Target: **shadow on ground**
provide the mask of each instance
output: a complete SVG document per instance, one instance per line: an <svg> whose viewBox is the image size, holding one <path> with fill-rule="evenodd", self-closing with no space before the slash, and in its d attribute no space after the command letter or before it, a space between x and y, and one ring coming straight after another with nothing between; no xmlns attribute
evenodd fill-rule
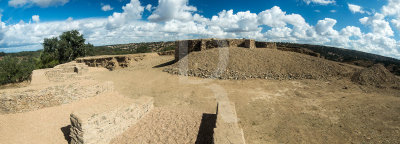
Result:
<svg viewBox="0 0 400 144"><path fill-rule="evenodd" d="M175 60L171 60L171 61L158 65L153 67L154 68L159 68L171 65L175 63L176 61Z"/></svg>
<svg viewBox="0 0 400 144"><path fill-rule="evenodd" d="M198 144L212 144L213 142L213 135L214 131L213 131L216 125L217 114L211 114L203 113L201 122L197 138L195 143Z"/></svg>
<svg viewBox="0 0 400 144"><path fill-rule="evenodd" d="M65 140L69 141L67 142L70 143L71 139L70 135L70 131L71 125L67 125L69 126L62 127L61 130L63 132Z"/></svg>

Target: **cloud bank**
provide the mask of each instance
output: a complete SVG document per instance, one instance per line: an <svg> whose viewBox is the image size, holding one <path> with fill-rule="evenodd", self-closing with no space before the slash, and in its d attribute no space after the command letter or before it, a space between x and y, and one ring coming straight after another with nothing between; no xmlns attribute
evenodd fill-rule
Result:
<svg viewBox="0 0 400 144"><path fill-rule="evenodd" d="M366 32L355 26L347 26L341 29L334 29L337 20L330 18L325 18L319 21L314 25L307 23L305 19L301 15L293 13L287 13L279 7L275 6L258 13L254 13L250 11L244 11L224 10L215 15L210 18L206 18L198 13L196 7L188 5L188 0L159 0L159 6L143 6L138 0L132 0L122 8L123 12L115 12L107 18L92 18L73 20L72 18L64 21L46 22L39 22L39 15L37 23L21 23L8 25L0 21L0 50L7 51L40 49L44 38L57 36L65 31L76 29L83 33L88 42L97 45L104 45L137 42L164 41L170 41L180 39L205 38L213 37L218 38L251 38L263 41L292 42L327 45L368 52L398 58L400 57L400 41L394 39L394 33L391 27L400 28L400 16L397 17L399 13L389 9L389 4L383 7L381 13L376 13L367 17L362 18L358 21L370 29L370 31ZM145 9L152 10L152 14L147 18L142 15ZM391 20L387 22L387 15L396 16ZM326 0L315 0L316 2L327 3ZM332 3L336 1L328 1Z"/></svg>

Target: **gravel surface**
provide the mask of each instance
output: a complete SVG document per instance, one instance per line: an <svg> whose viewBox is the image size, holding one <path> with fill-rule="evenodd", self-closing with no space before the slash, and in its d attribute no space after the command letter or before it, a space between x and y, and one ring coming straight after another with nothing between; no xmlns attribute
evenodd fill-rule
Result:
<svg viewBox="0 0 400 144"><path fill-rule="evenodd" d="M221 48L217 49L213 49L197 52L192 52L186 57L164 69L164 71L172 74L176 74L206 78L229 79L241 80L254 78L269 79L276 79L280 80L287 79L324 79L350 77L356 70L360 69L358 67L331 61L298 53L281 51L273 49L257 49L235 48Z"/></svg>
<svg viewBox="0 0 400 144"><path fill-rule="evenodd" d="M400 79L398 78L387 70L384 66L380 64L376 64L368 68L366 68L355 73L352 78L352 81L359 84L363 85L380 87L381 88L391 88L400 89Z"/></svg>

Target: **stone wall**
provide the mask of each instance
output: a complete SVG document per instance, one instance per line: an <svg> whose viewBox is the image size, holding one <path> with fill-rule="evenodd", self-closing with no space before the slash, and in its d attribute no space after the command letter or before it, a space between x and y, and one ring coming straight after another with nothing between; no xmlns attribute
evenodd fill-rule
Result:
<svg viewBox="0 0 400 144"><path fill-rule="evenodd" d="M275 43L265 42L256 42L255 40L251 39L194 39L192 40L180 40L175 42L176 46L175 53L175 61L179 60L184 57L190 53L194 51L201 51L214 48L231 47L240 47L253 49L254 48L276 48L276 44Z"/></svg>
<svg viewBox="0 0 400 144"><path fill-rule="evenodd" d="M264 48L277 49L277 47L276 43L272 42L262 42L256 41L255 44L257 48Z"/></svg>
<svg viewBox="0 0 400 144"><path fill-rule="evenodd" d="M79 63L83 63L89 66L90 67L102 67L112 70L119 68L124 68L128 67L131 62L135 62L143 60L144 58L149 56L153 56L155 54L131 54L129 55L119 55L103 56L99 56L80 58L76 59L76 62Z"/></svg>
<svg viewBox="0 0 400 144"><path fill-rule="evenodd" d="M110 142L113 138L122 133L135 123L146 114L153 108L153 99L149 97L143 97L135 100L123 97L119 97L116 95L118 98L106 103L96 104L98 106L88 109L86 109L74 112L70 115L71 126L70 130L71 144L106 144Z"/></svg>
<svg viewBox="0 0 400 144"><path fill-rule="evenodd" d="M94 81L87 81L83 82L75 82L50 85L46 87L39 86L35 87L28 87L5 91L0 91L0 113L15 113L22 112L31 111L47 107L55 106L68 103L79 100L84 98L93 97L103 93L113 91L113 84L110 82L105 82L101 83Z"/></svg>
<svg viewBox="0 0 400 144"><path fill-rule="evenodd" d="M234 103L227 101L221 101L223 102L218 102L216 128L214 128L214 133L213 137L214 141L215 144L245 144L245 141L243 131L239 126Z"/></svg>
<svg viewBox="0 0 400 144"><path fill-rule="evenodd" d="M53 68L43 69L33 70L32 75L31 85L35 85L46 84L53 82L62 82L74 80L84 79L84 76L81 75L85 73L88 71L88 66L84 64L73 62L69 62L71 63L67 63L59 65Z"/></svg>

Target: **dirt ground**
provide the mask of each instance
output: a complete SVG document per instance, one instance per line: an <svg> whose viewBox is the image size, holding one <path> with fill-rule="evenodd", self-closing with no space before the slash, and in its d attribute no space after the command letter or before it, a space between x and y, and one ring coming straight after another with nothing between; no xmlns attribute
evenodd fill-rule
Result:
<svg viewBox="0 0 400 144"><path fill-rule="evenodd" d="M154 56L133 64L127 68L110 71L101 71L93 72L94 79L102 81L112 81L116 91L122 95L133 98L138 98L142 96L149 96L154 97L154 110L134 126L118 137L114 139L113 143L204 143L209 142L209 132L210 127L208 122L213 121L217 106L216 97L225 96L231 101L235 103L240 126L244 132L246 143L252 144L263 143L400 143L400 91L392 89L380 89L372 87L364 87L354 84L349 79L329 80L269 80L261 79L239 80L220 80L172 75L163 71L165 65L172 60L174 56ZM61 115L89 103L91 98L84 101L23 113L4 115L0 115L0 121L2 125L0 129L0 142L15 143L35 143L43 141L51 141L48 143L67 143L62 128L68 127L69 115ZM51 121L62 119L64 120L55 123ZM51 131L42 129L52 127ZM204 117L210 120L205 122ZM204 126L204 122L208 123Z"/></svg>
<svg viewBox="0 0 400 144"><path fill-rule="evenodd" d="M216 103L215 99L217 95L226 94L231 101L235 103L240 126L244 129L246 143L400 143L400 91L391 89L380 89L368 87L364 87L354 84L347 79L331 80L265 80L261 79L243 80L218 80L172 75L162 71L163 67L152 68L167 63L172 60L173 56L161 56L145 60L128 68L94 74L97 79L113 81L117 91L126 96L137 98L144 95L154 97L156 107L191 108L203 113L215 113Z"/></svg>

